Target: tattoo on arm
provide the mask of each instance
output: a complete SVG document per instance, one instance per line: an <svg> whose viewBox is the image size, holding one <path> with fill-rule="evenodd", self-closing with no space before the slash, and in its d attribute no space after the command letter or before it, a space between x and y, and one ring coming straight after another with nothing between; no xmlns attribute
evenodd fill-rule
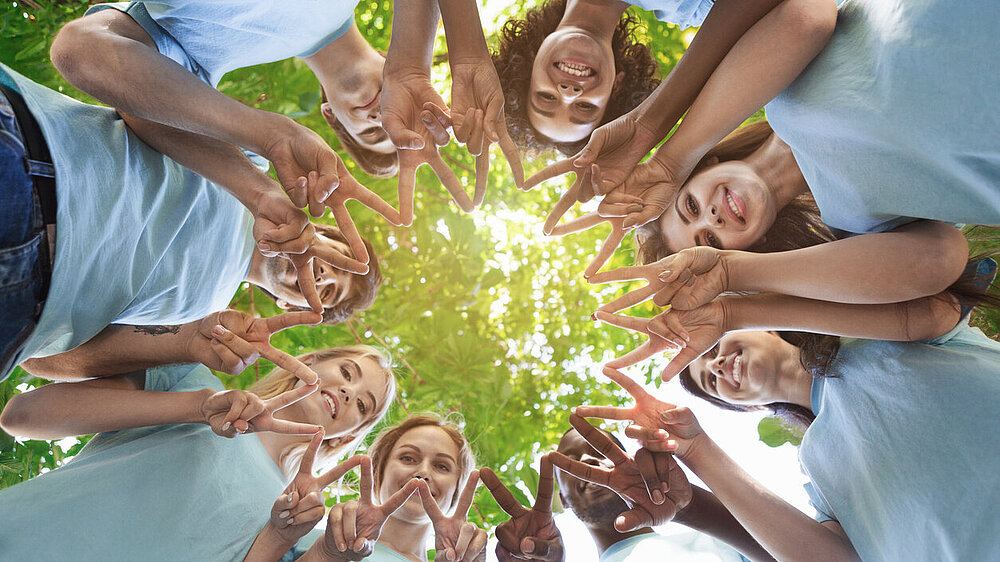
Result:
<svg viewBox="0 0 1000 562"><path fill-rule="evenodd" d="M140 333L150 335L161 335L169 333L172 334L176 334L180 331L180 326L164 325L138 325L133 327L135 333Z"/></svg>

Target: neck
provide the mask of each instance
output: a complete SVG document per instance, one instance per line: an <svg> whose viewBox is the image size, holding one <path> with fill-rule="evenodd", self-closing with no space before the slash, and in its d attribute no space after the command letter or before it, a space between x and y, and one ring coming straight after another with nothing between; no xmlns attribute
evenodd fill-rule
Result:
<svg viewBox="0 0 1000 562"><path fill-rule="evenodd" d="M811 389L813 377L803 367L799 358L800 349L789 344L794 353L785 358L779 367L778 388L784 389L784 395L781 400L782 401L798 405L811 410Z"/></svg>
<svg viewBox="0 0 1000 562"><path fill-rule="evenodd" d="M255 434L269 455L276 464L283 469L281 454L290 446L298 443L305 442L303 436L290 435L273 432L260 432ZM298 405L292 404L286 408L275 413L274 417L278 419L289 419L287 410L293 409Z"/></svg>
<svg viewBox="0 0 1000 562"><path fill-rule="evenodd" d="M352 26L346 33L313 55L303 59L313 72L321 84L336 84L338 76L351 73L343 72L352 68L360 61L372 56L381 57L362 36L356 26Z"/></svg>
<svg viewBox="0 0 1000 562"><path fill-rule="evenodd" d="M745 161L762 179L774 195L777 208L782 208L789 203L797 196L804 193L808 193L809 189L804 177L801 172L788 145L776 135L772 133L770 137L754 152Z"/></svg>
<svg viewBox="0 0 1000 562"><path fill-rule="evenodd" d="M598 39L610 41L617 25L628 4L617 0L567 0L566 11L556 29L576 28Z"/></svg>
<svg viewBox="0 0 1000 562"><path fill-rule="evenodd" d="M604 554L605 551L613 545L626 539L636 536L653 533L654 531L648 527L638 529L625 533L620 533L615 530L612 522L610 525L587 525L588 529L596 545L599 552L599 556Z"/></svg>
<svg viewBox="0 0 1000 562"><path fill-rule="evenodd" d="M432 533L432 527L430 522L415 523L410 521L406 521L391 515L385 522L378 542L411 560L415 562L426 562L426 545Z"/></svg>

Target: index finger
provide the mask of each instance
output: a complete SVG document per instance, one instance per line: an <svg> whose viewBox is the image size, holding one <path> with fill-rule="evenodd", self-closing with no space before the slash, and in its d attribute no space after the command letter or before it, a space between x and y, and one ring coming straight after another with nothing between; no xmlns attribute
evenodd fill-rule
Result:
<svg viewBox="0 0 1000 562"><path fill-rule="evenodd" d="M428 162L438 179L451 195L457 204L463 211L467 213L472 211L474 207L472 201L462 187L461 182L455 174L453 170L444 163L439 154L435 152Z"/></svg>
<svg viewBox="0 0 1000 562"><path fill-rule="evenodd" d="M310 475L312 474L312 468L318 448L322 442L324 435L322 431L321 431L314 434L301 459L298 473Z"/></svg>
<svg viewBox="0 0 1000 562"><path fill-rule="evenodd" d="M579 177L567 191L565 191L547 217L543 227L543 231L546 235L550 235L560 220L576 202L577 194L580 188L581 181Z"/></svg>
<svg viewBox="0 0 1000 562"><path fill-rule="evenodd" d="M483 468L480 472L480 476L482 481L501 509L511 517L518 517L526 513L527 509L516 500L513 495L503 484L492 470L488 468Z"/></svg>
<svg viewBox="0 0 1000 562"><path fill-rule="evenodd" d="M343 476L355 467L361 464L366 455L354 455L323 474L317 479L322 489L324 489Z"/></svg>
<svg viewBox="0 0 1000 562"><path fill-rule="evenodd" d="M367 264L370 258L362 238L351 216L342 202L337 204L329 205L332 211L337 224L348 243L352 254L357 262Z"/></svg>
<svg viewBox="0 0 1000 562"><path fill-rule="evenodd" d="M322 321L322 314L311 311L289 311L265 319L265 324L269 333L273 334L294 326L305 325L314 325Z"/></svg>
<svg viewBox="0 0 1000 562"><path fill-rule="evenodd" d="M518 148L514 143L505 127L501 129L500 139L498 143L514 177L515 185L518 189L524 190L526 185L523 167Z"/></svg>
<svg viewBox="0 0 1000 562"><path fill-rule="evenodd" d="M484 201L489 178L490 156L488 146L480 155L476 156L475 162L476 166L476 172L475 189L473 199L473 207L479 207Z"/></svg>
<svg viewBox="0 0 1000 562"><path fill-rule="evenodd" d="M594 284L599 284L635 280L648 280L654 274L648 265L641 265L637 266L627 266L598 273L593 276L589 279L589 283Z"/></svg>
<svg viewBox="0 0 1000 562"><path fill-rule="evenodd" d="M647 334L647 328L650 320L646 318L640 318L624 315L607 313L599 309L594 313L594 317L598 320L604 323L621 328L645 334Z"/></svg>
<svg viewBox="0 0 1000 562"><path fill-rule="evenodd" d="M303 385L281 393L271 398L264 400L264 404L267 409L272 412L280 410L290 405L315 392L319 388L316 383L311 385Z"/></svg>
<svg viewBox="0 0 1000 562"><path fill-rule="evenodd" d="M612 440L610 436L589 423L586 419L578 415L574 414L570 416L570 423L592 447L614 463L616 466L628 462L630 459L620 447Z"/></svg>
<svg viewBox="0 0 1000 562"><path fill-rule="evenodd" d="M473 470L470 474L457 504L453 515L465 519L472 504L477 486L479 481L479 470Z"/></svg>
<svg viewBox="0 0 1000 562"><path fill-rule="evenodd" d="M368 273L369 269L368 265L343 254L338 250L325 245L321 246L314 246L312 252L317 258L325 262L338 269L346 271L350 273L364 275Z"/></svg>
<svg viewBox="0 0 1000 562"><path fill-rule="evenodd" d="M526 191L543 182L554 177L562 175L575 170L572 158L556 162L546 167L527 178L524 182L522 189Z"/></svg>
<svg viewBox="0 0 1000 562"><path fill-rule="evenodd" d="M550 459L551 463L563 471L582 480L604 486L608 486L610 471L604 468L581 462L570 458L559 452L553 452L546 454Z"/></svg>
<svg viewBox="0 0 1000 562"><path fill-rule="evenodd" d="M649 396L645 389L637 382L614 368L606 367L602 371L602 373L628 392L634 399L638 401Z"/></svg>
<svg viewBox="0 0 1000 562"><path fill-rule="evenodd" d="M380 196L362 185L358 184L350 190L349 199L355 200L379 214L391 224L398 226L402 225L400 213Z"/></svg>
<svg viewBox="0 0 1000 562"><path fill-rule="evenodd" d="M554 489L554 470L551 460L547 456L543 456L540 463L538 486L535 501L533 505L533 509L540 512L547 513L551 512Z"/></svg>
<svg viewBox="0 0 1000 562"><path fill-rule="evenodd" d="M323 305L317 289L312 264L312 259L314 259L311 254L297 254L288 257L292 263L296 271L297 284L303 297L304 297L312 311L319 313L323 312Z"/></svg>
<svg viewBox="0 0 1000 562"><path fill-rule="evenodd" d="M405 501L407 501L418 488L418 480L412 479L399 490L389 497L389 498L381 507L386 510L386 513L391 513L398 509Z"/></svg>
<svg viewBox="0 0 1000 562"><path fill-rule="evenodd" d="M432 523L435 523L445 518L445 516L433 497L426 481L420 480L417 487L417 491L420 496L420 499L425 511Z"/></svg>
<svg viewBox="0 0 1000 562"><path fill-rule="evenodd" d="M365 456L361 459L360 468L359 493L359 502L365 505L372 505L373 485L373 475L372 462L370 457Z"/></svg>
<svg viewBox="0 0 1000 562"><path fill-rule="evenodd" d="M287 353L267 345L261 351L261 355L279 367L287 371L307 385L315 385L318 380L318 376L313 370L296 358Z"/></svg>
<svg viewBox="0 0 1000 562"><path fill-rule="evenodd" d="M619 224L612 223L612 230L603 243L598 253L592 261L587 267L584 273L584 278L589 278L595 275L607 262L621 243L625 236L625 231L621 228Z"/></svg>

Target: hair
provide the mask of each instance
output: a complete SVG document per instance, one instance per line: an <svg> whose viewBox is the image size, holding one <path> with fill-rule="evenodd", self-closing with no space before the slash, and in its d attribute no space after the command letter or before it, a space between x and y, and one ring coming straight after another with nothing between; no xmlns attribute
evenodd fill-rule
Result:
<svg viewBox="0 0 1000 562"><path fill-rule="evenodd" d="M324 307L322 324L333 325L345 322L356 312L367 310L374 303L383 280L378 258L368 239L361 238L370 257L368 274L353 274L349 295L335 305L328 307ZM316 231L333 240L350 245L341 230L337 227L321 223L312 223ZM273 300L278 300L275 296L264 288L257 286L261 292ZM311 309L293 306L288 310L306 311Z"/></svg>
<svg viewBox="0 0 1000 562"><path fill-rule="evenodd" d="M344 126L334 115L327 115L321 111L322 115L337 137L342 147L356 164L367 174L376 178L386 178L394 176L398 173L399 165L397 152L384 153L373 150L360 143ZM328 101L325 91L321 86L321 106Z"/></svg>
<svg viewBox="0 0 1000 562"><path fill-rule="evenodd" d="M837 236L821 221L819 209L810 193L799 195L777 212L774 223L765 236L744 250L761 253L776 252L797 249L835 240ZM718 163L745 159L761 147L774 133L765 120L740 127L707 152L693 169L690 178ZM637 261L643 264L652 263L672 254L659 228L659 221L653 221L636 229ZM671 205L676 204L676 197Z"/></svg>
<svg viewBox="0 0 1000 562"><path fill-rule="evenodd" d="M460 453L457 460L459 475L457 487L461 487L467 480L476 463L475 458L469 443L460 429L455 423L434 413L411 415L411 416L394 426L383 430L376 438L367 451L372 460L373 468L374 482L376 489L380 486L392 451L401 437L411 429L427 426L437 427L443 430L457 447ZM460 494L454 493L449 509L454 509L458 501Z"/></svg>
<svg viewBox="0 0 1000 562"><path fill-rule="evenodd" d="M790 332L776 332L781 338L799 349L799 360L804 370L815 378L837 377L829 369L839 350L841 339L837 336L804 332ZM799 405L785 402L776 402L764 405L743 405L733 404L709 394L697 385L691 374L690 367L686 367L679 375L681 386L692 394L726 410L742 412L758 411L765 409L794 427L806 429L816 417L810 409Z"/></svg>
<svg viewBox="0 0 1000 562"><path fill-rule="evenodd" d="M561 143L553 141L536 131L530 124L527 114L532 67L538 50L544 39L556 29L565 12L566 0L547 0L538 7L528 10L523 19L509 19L500 30L498 50L491 56L504 92L506 122L511 138L522 150L535 155L555 149L567 156L575 154L585 146L590 137L574 142ZM634 33L640 19L626 11L616 27L611 41L616 73L624 71L624 78L614 89L599 125L603 125L635 108L656 88L660 81L657 77L658 65L648 47L639 43Z"/></svg>
<svg viewBox="0 0 1000 562"><path fill-rule="evenodd" d="M354 345L316 351L298 356L300 360L312 358L314 365L329 360L341 358L372 359L376 362L386 376L385 399L380 410L366 420L351 434L323 441L316 456L319 467L332 466L343 453L353 451L360 442L385 415L396 393L396 385L391 358L386 351L367 345ZM271 371L248 389L263 399L268 399L294 388L299 381L293 374L278 366ZM298 469L299 461L308 446L308 441L302 441L287 447L280 455L280 466L286 475L293 475Z"/></svg>

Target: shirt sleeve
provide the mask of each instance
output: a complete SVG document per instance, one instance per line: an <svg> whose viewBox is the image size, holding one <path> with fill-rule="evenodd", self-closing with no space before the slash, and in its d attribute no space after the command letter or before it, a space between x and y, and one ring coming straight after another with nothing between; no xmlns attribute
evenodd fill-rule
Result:
<svg viewBox="0 0 1000 562"><path fill-rule="evenodd" d="M836 519L832 514L832 509L823 497L821 493L817 490L812 482L808 482L803 486L810 499L810 503L816 510L815 520L821 523L827 521L836 521Z"/></svg>
<svg viewBox="0 0 1000 562"><path fill-rule="evenodd" d="M200 390L206 388L222 391L224 388L219 379L213 375L207 367L196 363L187 363L154 367L146 370L145 390L179 392Z"/></svg>

